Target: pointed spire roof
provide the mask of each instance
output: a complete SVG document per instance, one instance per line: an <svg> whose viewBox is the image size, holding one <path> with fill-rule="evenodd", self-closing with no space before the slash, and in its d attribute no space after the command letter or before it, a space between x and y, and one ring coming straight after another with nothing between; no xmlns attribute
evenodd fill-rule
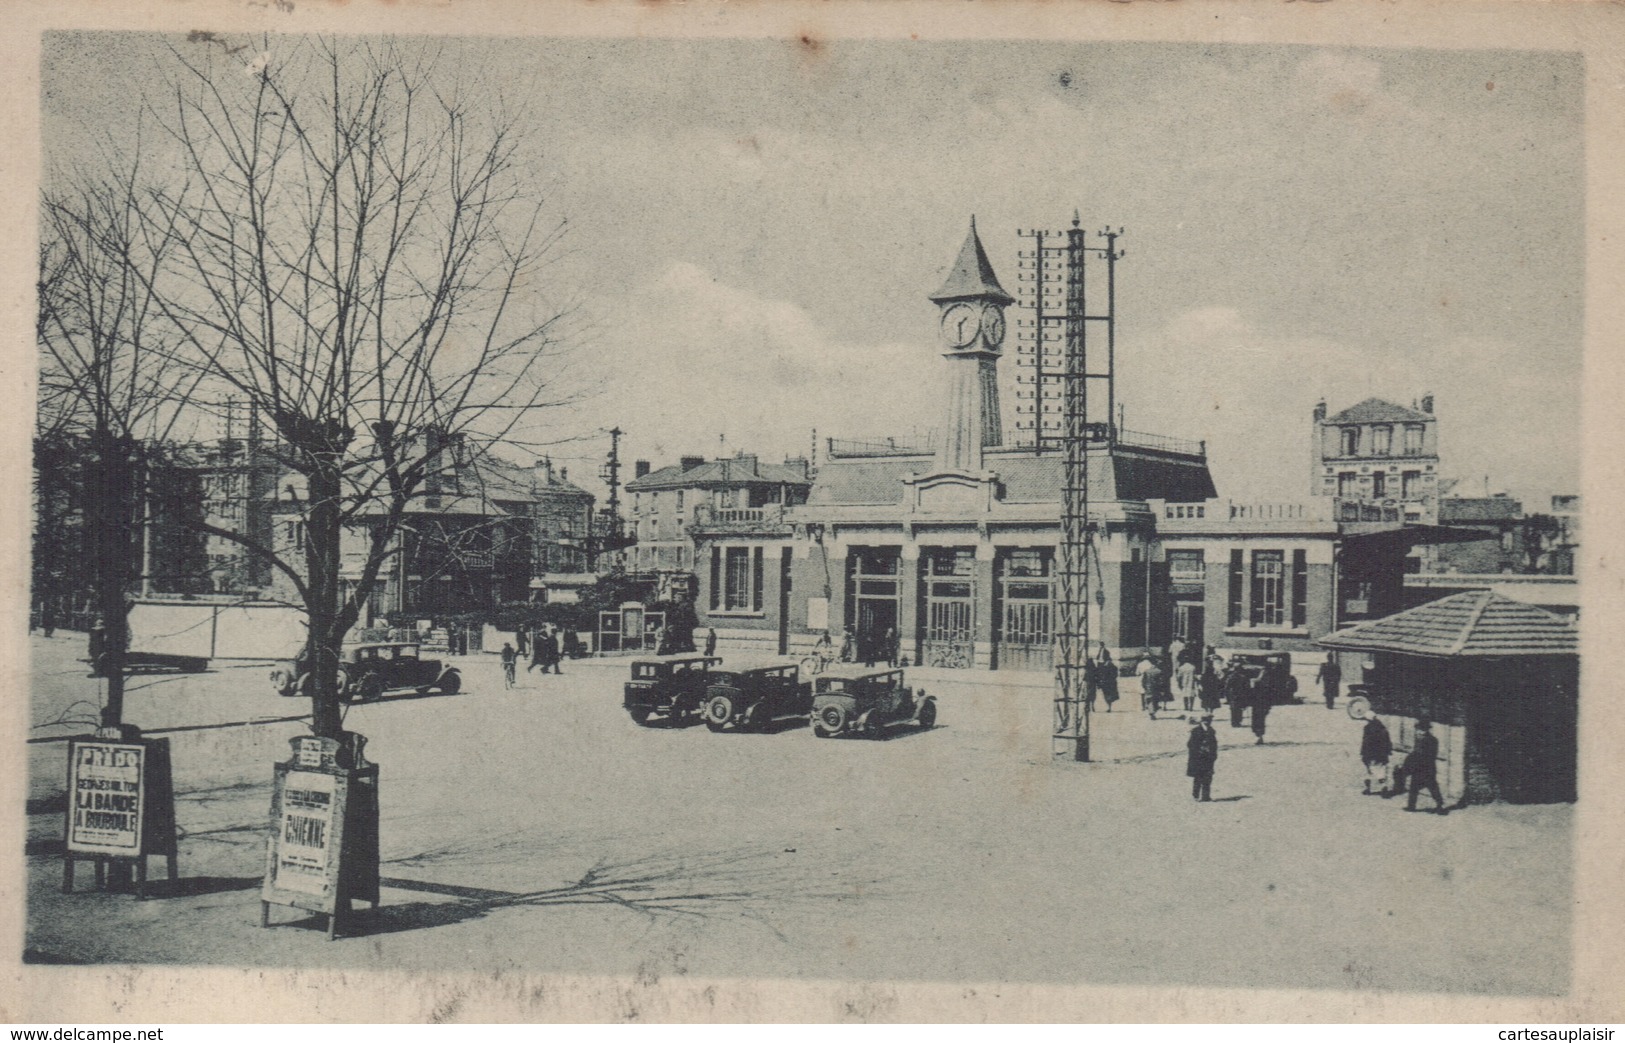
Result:
<svg viewBox="0 0 1625 1043"><path fill-rule="evenodd" d="M969 232L954 266L942 287L928 299L938 303L956 299L985 298L1007 306L1016 300L1001 287L980 241L976 229L974 216L972 216Z"/></svg>

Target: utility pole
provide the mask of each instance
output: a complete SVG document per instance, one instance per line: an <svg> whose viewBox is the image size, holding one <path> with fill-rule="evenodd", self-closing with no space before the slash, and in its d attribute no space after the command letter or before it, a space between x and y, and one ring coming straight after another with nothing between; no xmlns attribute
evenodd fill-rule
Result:
<svg viewBox="0 0 1625 1043"><path fill-rule="evenodd" d="M1055 593L1056 621L1053 638L1055 680L1052 752L1082 763L1091 760L1087 675L1090 641L1090 601L1103 598L1103 591L1091 591L1090 572L1095 526L1089 519L1088 452L1091 443L1109 449L1116 439L1115 410L1115 261L1122 256L1114 244L1122 229L1101 231L1104 246L1090 246L1076 212L1071 227L1062 233L1023 230L1017 234L1033 240L1034 248L1021 256L1022 281L1032 285L1028 301L1035 319L1018 346L1018 366L1030 366L1028 405L1017 409L1030 414L1031 420L1017 423L1018 432L1027 428L1037 449L1058 448L1063 452L1061 531ZM1090 254L1107 262L1106 308L1100 314L1089 314L1085 261ZM1091 322L1106 324L1106 368L1098 373L1089 369L1088 335ZM1089 382L1105 381L1107 422L1093 424L1089 418ZM1064 283L1062 308L1052 311L1053 282ZM1060 369L1048 365L1057 347L1062 353ZM1065 245L1046 245L1046 239L1061 239ZM1059 337L1049 331L1059 324Z"/></svg>

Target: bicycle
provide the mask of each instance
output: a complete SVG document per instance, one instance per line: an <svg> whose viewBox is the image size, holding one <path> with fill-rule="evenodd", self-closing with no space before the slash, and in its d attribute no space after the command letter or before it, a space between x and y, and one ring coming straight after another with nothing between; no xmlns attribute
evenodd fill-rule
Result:
<svg viewBox="0 0 1625 1043"><path fill-rule="evenodd" d="M818 675L825 671L831 664L839 661L839 654L834 650L826 646L822 646L802 657L799 664L802 672L808 675Z"/></svg>

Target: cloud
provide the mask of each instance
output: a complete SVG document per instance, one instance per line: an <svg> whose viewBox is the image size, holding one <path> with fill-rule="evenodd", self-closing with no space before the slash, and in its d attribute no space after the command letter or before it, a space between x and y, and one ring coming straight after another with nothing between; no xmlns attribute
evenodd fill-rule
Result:
<svg viewBox="0 0 1625 1043"><path fill-rule="evenodd" d="M1489 475L1493 486L1527 498L1532 509L1550 494L1578 488L1578 418L1570 407L1577 390L1568 369L1534 366L1519 345L1488 338L1457 337L1438 342L1377 347L1302 336L1266 328L1236 308L1210 305L1179 312L1151 335L1119 344L1119 399L1128 403L1127 427L1205 441L1221 496L1292 500L1308 495L1311 409L1322 396L1334 412L1371 396L1406 405L1433 392L1440 422L1441 470L1448 476ZM1463 375L1488 371L1506 374L1505 380L1478 384ZM1508 423L1509 414L1544 418L1540 424Z"/></svg>
<svg viewBox="0 0 1625 1043"><path fill-rule="evenodd" d="M807 453L812 429L822 438L905 434L935 423L941 400L937 355L927 343L864 343L836 338L803 307L730 285L691 261L674 262L627 298L620 309L603 320L596 355L613 382L613 397L588 406L600 426L618 425L628 432L628 453L662 463L688 453L716 454L725 435L728 450L756 451L766 459Z"/></svg>

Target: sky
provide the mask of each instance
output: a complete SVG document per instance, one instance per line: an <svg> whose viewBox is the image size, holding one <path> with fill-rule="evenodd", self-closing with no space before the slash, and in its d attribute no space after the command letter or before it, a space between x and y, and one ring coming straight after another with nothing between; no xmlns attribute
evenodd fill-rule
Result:
<svg viewBox="0 0 1625 1043"><path fill-rule="evenodd" d="M1206 442L1221 497L1293 501L1308 495L1310 411L1323 396L1333 412L1375 395L1403 404L1434 394L1444 470L1469 492L1508 491L1536 510L1553 494L1578 491L1584 214L1582 59L1562 52L1384 50L1252 45L983 42L533 39L447 41L467 81L524 107L535 189L568 230L541 295L570 309L570 359L558 377L583 397L548 415L532 434L586 488L619 426L623 459L673 463L679 455L754 452L769 460L807 453L813 438L903 436L939 425L945 392L932 293L954 261L972 215L1005 288L1016 289L1017 228L1064 227L1077 209L1085 228L1119 227L1117 391L1129 428ZM166 38L135 34L53 34L46 39L42 97L47 162L70 160L86 136L127 126L166 53ZM1014 358L1001 363L1007 436L1012 436Z"/></svg>

